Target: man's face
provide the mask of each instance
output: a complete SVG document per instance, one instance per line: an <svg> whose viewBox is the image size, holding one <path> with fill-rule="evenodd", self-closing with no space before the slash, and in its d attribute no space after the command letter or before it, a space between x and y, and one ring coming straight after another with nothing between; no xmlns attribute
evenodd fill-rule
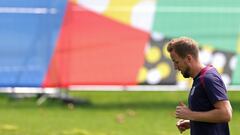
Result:
<svg viewBox="0 0 240 135"><path fill-rule="evenodd" d="M175 69L180 71L183 76L183 77L188 78L190 77L190 68L187 63L186 60L186 58L181 58L177 53L176 55L175 51L172 51L170 54L171 58L173 62L174 66Z"/></svg>

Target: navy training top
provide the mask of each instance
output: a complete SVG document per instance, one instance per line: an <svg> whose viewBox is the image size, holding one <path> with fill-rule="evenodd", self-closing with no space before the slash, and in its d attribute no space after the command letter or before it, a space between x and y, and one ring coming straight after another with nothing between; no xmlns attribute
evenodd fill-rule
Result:
<svg viewBox="0 0 240 135"><path fill-rule="evenodd" d="M226 88L221 78L221 77L215 68L211 66L206 66L208 67L203 68L199 74L193 79L193 84L190 92L188 101L189 107L192 111L200 111L198 112L209 111L213 109L214 109L214 104L218 101L224 100L228 100ZM230 133L228 123L211 123L194 121L190 121L190 131L191 135L230 135Z"/></svg>

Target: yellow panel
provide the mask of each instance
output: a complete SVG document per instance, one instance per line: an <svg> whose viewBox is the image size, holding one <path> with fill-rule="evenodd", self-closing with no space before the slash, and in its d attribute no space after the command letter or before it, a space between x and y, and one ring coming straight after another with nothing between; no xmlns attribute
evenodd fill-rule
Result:
<svg viewBox="0 0 240 135"><path fill-rule="evenodd" d="M159 71L161 74L162 78L168 78L170 76L171 72L171 68L168 63L164 62L160 63L157 65L158 72Z"/></svg>
<svg viewBox="0 0 240 135"><path fill-rule="evenodd" d="M111 0L109 5L107 9L103 14L107 16L115 19L126 24L130 24L130 20L132 11L132 8L140 1L142 0Z"/></svg>
<svg viewBox="0 0 240 135"><path fill-rule="evenodd" d="M240 34L239 32L237 43L237 53L240 54Z"/></svg>
<svg viewBox="0 0 240 135"><path fill-rule="evenodd" d="M141 68L138 73L137 80L138 83L144 83L142 82L146 81L148 70L146 67L141 67Z"/></svg>
<svg viewBox="0 0 240 135"><path fill-rule="evenodd" d="M161 52L160 48L156 47L152 47L148 49L146 55L145 54L146 60L146 61L153 64L159 61L160 61L162 55Z"/></svg>
<svg viewBox="0 0 240 135"><path fill-rule="evenodd" d="M78 0L70 0L70 2L77 4L78 2Z"/></svg>

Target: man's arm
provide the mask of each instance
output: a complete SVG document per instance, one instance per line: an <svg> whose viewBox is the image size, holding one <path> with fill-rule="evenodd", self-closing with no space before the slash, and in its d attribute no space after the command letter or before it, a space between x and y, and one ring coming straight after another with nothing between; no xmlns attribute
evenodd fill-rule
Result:
<svg viewBox="0 0 240 135"><path fill-rule="evenodd" d="M222 101L217 101L214 105L215 109L208 111L204 112L200 112L192 111L186 106L185 105L183 106L181 105L176 107L176 118L184 119L189 120L204 122L217 123L224 122L228 122L231 120L232 116L232 108L229 101L228 100L224 100Z"/></svg>

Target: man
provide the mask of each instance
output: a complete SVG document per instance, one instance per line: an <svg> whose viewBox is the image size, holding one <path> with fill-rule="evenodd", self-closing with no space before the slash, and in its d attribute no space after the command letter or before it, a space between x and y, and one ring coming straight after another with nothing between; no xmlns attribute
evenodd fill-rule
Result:
<svg viewBox="0 0 240 135"><path fill-rule="evenodd" d="M198 54L199 56L198 44L192 39L186 37L182 37L171 40L168 44L167 50L170 54L172 60L174 64L175 69L180 71L182 75L186 78L193 77L193 84L191 90L189 94L188 103L188 107L181 102L179 104L176 108L176 113L175 111L176 118L180 119L177 123L177 127L181 133L190 128L191 135L230 135L228 123L232 117L232 109L229 101L227 95L225 86L219 74L214 67L210 66L205 67L200 63Z"/></svg>

